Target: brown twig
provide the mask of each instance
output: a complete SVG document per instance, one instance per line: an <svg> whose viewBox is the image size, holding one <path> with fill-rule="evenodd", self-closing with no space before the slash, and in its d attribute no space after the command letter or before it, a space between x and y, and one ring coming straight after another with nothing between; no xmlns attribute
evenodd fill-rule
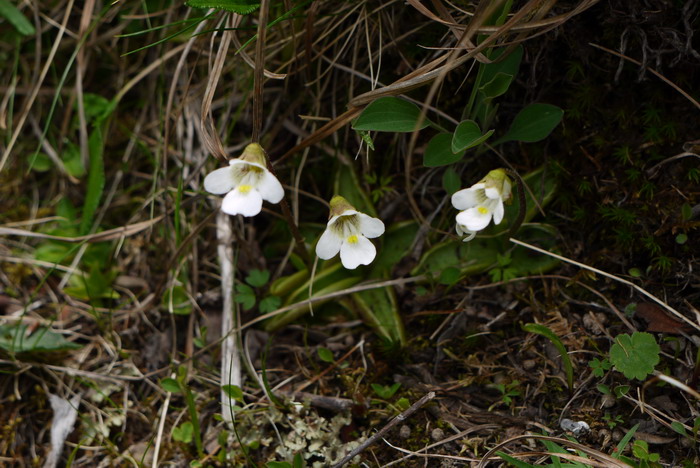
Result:
<svg viewBox="0 0 700 468"><path fill-rule="evenodd" d="M351 460L356 456L383 437L388 431L398 424L404 421L435 397L435 392L431 391L406 410L397 416L376 433L352 451L332 467L335 468L340 468Z"/></svg>

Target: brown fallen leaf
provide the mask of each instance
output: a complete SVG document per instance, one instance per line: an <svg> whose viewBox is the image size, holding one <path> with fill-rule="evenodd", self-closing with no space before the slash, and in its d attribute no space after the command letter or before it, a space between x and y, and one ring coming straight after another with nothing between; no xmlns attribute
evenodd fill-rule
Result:
<svg viewBox="0 0 700 468"><path fill-rule="evenodd" d="M693 327L669 315L659 306L655 304L646 302L639 302L636 308L636 315L644 319L648 324L646 331L651 332L669 333L673 334L688 333L693 331Z"/></svg>

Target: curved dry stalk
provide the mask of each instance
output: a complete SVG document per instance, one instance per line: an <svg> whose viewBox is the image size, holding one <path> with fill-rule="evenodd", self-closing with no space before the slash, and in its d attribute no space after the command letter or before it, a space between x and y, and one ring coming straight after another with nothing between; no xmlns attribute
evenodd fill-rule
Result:
<svg viewBox="0 0 700 468"><path fill-rule="evenodd" d="M593 272L627 285L631 287L646 297L650 299L664 308L681 320L685 322L700 332L700 326L686 317L677 310L639 286L627 280L595 268L565 257L553 253L513 238L508 239L516 244L568 263Z"/></svg>
<svg viewBox="0 0 700 468"><path fill-rule="evenodd" d="M532 434L525 434L510 438L502 442L487 452L479 463L476 468L483 468L492 460L499 460L501 459L493 456L496 452L512 442L520 440L529 439L542 440L551 441L569 447L587 454L592 457L598 460L587 460L586 463L600 461L599 466L610 468L633 468L632 466L615 458L597 450L588 447L582 444L563 438ZM555 454L557 457L561 454ZM540 455L540 452L535 453Z"/></svg>

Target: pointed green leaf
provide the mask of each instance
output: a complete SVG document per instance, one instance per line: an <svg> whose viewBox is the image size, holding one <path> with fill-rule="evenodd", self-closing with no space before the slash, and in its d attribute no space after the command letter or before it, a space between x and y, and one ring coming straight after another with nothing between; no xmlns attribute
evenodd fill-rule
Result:
<svg viewBox="0 0 700 468"><path fill-rule="evenodd" d="M486 99L490 100L496 97L503 95L508 89L513 80L513 75L501 72L497 72L493 78L478 89Z"/></svg>
<svg viewBox="0 0 700 468"><path fill-rule="evenodd" d="M464 151L460 151L455 154L452 150L452 134L446 133L441 133L434 136L429 142L425 150L423 161L425 167L438 167L458 162L464 156Z"/></svg>
<svg viewBox="0 0 700 468"><path fill-rule="evenodd" d="M560 338L551 330L547 327L543 325L534 323L523 325L523 330L527 331L527 332L541 335L549 339L558 351L562 360L568 386L570 391L573 391L573 367L572 362L564 345Z"/></svg>
<svg viewBox="0 0 700 468"><path fill-rule="evenodd" d="M101 130L99 126L96 126L90 136L88 142L89 154L89 162L90 162L85 200L83 207L82 217L80 229L81 234L87 234L90 230L92 226L93 217L98 207L105 184L105 175L103 157L104 144Z"/></svg>
<svg viewBox="0 0 700 468"><path fill-rule="evenodd" d="M491 130L482 135L481 131L477 123L472 120L464 120L458 125L454 133L451 144L451 150L453 153L457 153L479 145L488 139L493 134L494 130Z"/></svg>
<svg viewBox="0 0 700 468"><path fill-rule="evenodd" d="M510 141L536 142L546 138L559 123L562 119L564 111L560 108L553 105L541 103L534 103L521 110L515 118L508 132L493 144L498 144Z"/></svg>
<svg viewBox="0 0 700 468"><path fill-rule="evenodd" d="M254 11L260 6L259 2L251 0L189 0L184 3L189 7L207 9L211 8L223 10L243 15L252 13Z"/></svg>
<svg viewBox="0 0 700 468"><path fill-rule="evenodd" d="M79 344L68 341L62 335L52 331L50 328L42 327L35 330L30 334L27 330L27 324L15 324L11 325L0 325L0 349L3 349L10 353L37 352L61 351L66 350L77 349L81 347Z"/></svg>
<svg viewBox="0 0 700 468"><path fill-rule="evenodd" d="M13 25L18 32L23 35L31 35L35 34L35 28L19 10L7 0L0 0L0 17L4 17L9 23Z"/></svg>
<svg viewBox="0 0 700 468"><path fill-rule="evenodd" d="M397 132L411 132L425 128L430 123L426 117L418 124L421 111L418 106L408 101L394 97L382 97L369 104L362 112L353 125L353 129L357 130L372 131Z"/></svg>

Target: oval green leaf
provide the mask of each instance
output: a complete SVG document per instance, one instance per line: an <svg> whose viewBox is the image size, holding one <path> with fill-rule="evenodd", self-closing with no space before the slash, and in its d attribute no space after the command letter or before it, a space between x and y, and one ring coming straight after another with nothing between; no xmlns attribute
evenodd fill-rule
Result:
<svg viewBox="0 0 700 468"><path fill-rule="evenodd" d="M495 144L503 143L509 141L536 142L546 138L560 122L563 116L564 111L560 108L556 106L542 103L534 103L521 110L515 118L510 128L506 134L498 140Z"/></svg>
<svg viewBox="0 0 700 468"><path fill-rule="evenodd" d="M172 378L166 378L161 381L161 386L165 391L173 393L180 393L181 391L181 387L178 381Z"/></svg>
<svg viewBox="0 0 700 468"><path fill-rule="evenodd" d="M453 153L457 153L479 145L488 139L493 134L494 130L492 130L482 135L481 131L477 123L472 120L463 120L457 127L454 133L451 144L451 149Z"/></svg>
<svg viewBox="0 0 700 468"><path fill-rule="evenodd" d="M418 106L412 103L402 99L394 97L382 97L369 104L362 112L353 125L353 129L357 130L372 131L397 132L409 132L422 129L428 126L429 122L426 117L418 124L421 112Z"/></svg>
<svg viewBox="0 0 700 468"><path fill-rule="evenodd" d="M464 156L464 150L456 153L452 152L452 135L448 133L441 133L436 135L429 141L424 154L423 162L425 167L439 167L457 162Z"/></svg>

